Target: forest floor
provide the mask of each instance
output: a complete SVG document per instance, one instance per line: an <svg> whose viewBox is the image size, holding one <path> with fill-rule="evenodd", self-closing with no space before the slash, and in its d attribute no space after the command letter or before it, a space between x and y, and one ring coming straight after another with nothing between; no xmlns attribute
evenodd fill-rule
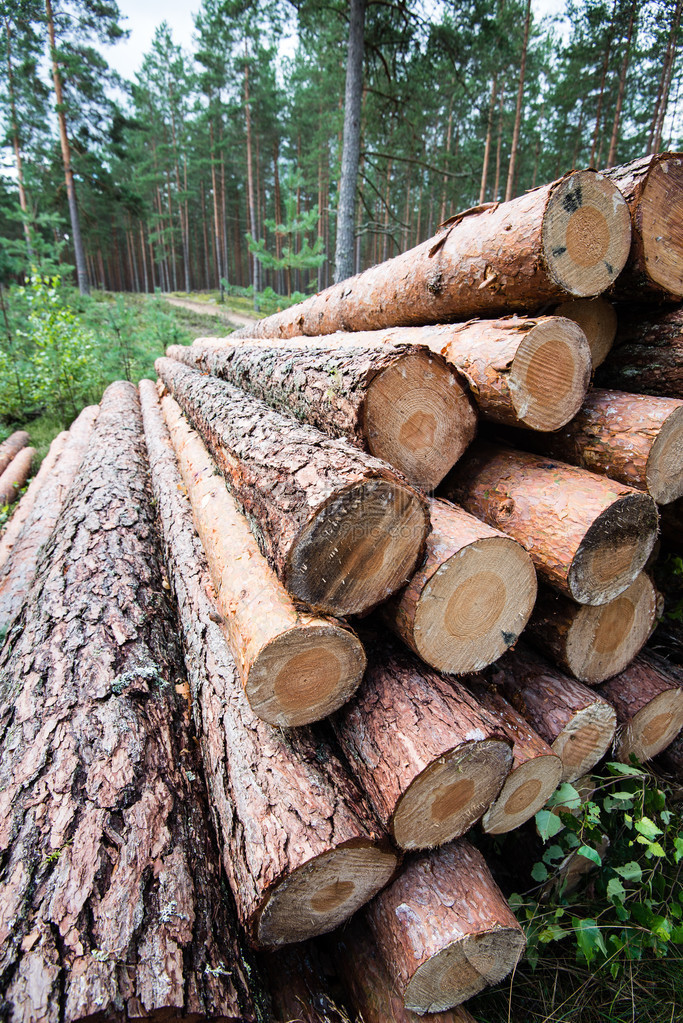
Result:
<svg viewBox="0 0 683 1023"><path fill-rule="evenodd" d="M184 298L179 297L174 294L163 294L163 300L175 307L187 309L201 315L209 315L219 318L229 326L234 329L245 326L250 326L258 320L257 314L248 315L233 308L229 300L227 305L220 306L212 299L200 301L196 299Z"/></svg>

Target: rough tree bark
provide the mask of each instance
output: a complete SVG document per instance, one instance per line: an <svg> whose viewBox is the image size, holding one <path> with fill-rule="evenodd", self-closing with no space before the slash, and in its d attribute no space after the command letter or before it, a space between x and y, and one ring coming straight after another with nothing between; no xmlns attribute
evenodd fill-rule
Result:
<svg viewBox="0 0 683 1023"><path fill-rule="evenodd" d="M1 799L3 871L0 885L0 986L15 1023L144 1018L166 1021L171 1015L238 1020L257 1018L245 979L248 969L221 893L217 855L207 826L200 779L182 699L174 686L182 669L171 612L164 595L138 398L133 385L118 383L107 389L89 453L50 541L23 612L0 654Z"/></svg>
<svg viewBox="0 0 683 1023"><path fill-rule="evenodd" d="M329 960L322 953L320 940L312 940L273 952L261 954L259 958L267 978L271 997L272 1023L349 1023L346 1012L338 1007L331 991L335 978L327 968Z"/></svg>
<svg viewBox="0 0 683 1023"><path fill-rule="evenodd" d="M683 398L683 309L679 307L662 311L625 307L620 317L620 323L615 345L597 375L597 382L602 386L616 388L624 391L678 398Z"/></svg>
<svg viewBox="0 0 683 1023"><path fill-rule="evenodd" d="M25 431L14 431L0 446L0 474L2 474L19 452L23 448L29 443L29 434Z"/></svg>
<svg viewBox="0 0 683 1023"><path fill-rule="evenodd" d="M29 485L26 492L21 499L0 539L0 572L6 561L23 527L35 504L39 492L54 470L69 437L68 431L64 431L56 436L50 446L48 453L42 462L38 472Z"/></svg>
<svg viewBox="0 0 683 1023"><path fill-rule="evenodd" d="M512 137L505 196L505 201L509 201L512 197L514 188L516 163L522 114L523 98L528 46L529 33L532 13L531 8L531 0L527 0L527 4L523 40L515 118Z"/></svg>
<svg viewBox="0 0 683 1023"><path fill-rule="evenodd" d="M599 692L616 710L619 730L615 744L615 756L627 764L632 754L642 761L646 761L665 750L683 729L683 671L652 655L643 653L625 671L600 687Z"/></svg>
<svg viewBox="0 0 683 1023"><path fill-rule="evenodd" d="M592 368L594 370L604 362L615 341L618 320L615 306L602 296L590 299L575 299L562 303L554 308L553 315L565 317L574 321L583 330L591 351Z"/></svg>
<svg viewBox="0 0 683 1023"><path fill-rule="evenodd" d="M13 504L18 498L21 489L30 475L34 458L36 454L35 448L29 447L23 447L0 476L0 507Z"/></svg>
<svg viewBox="0 0 683 1023"><path fill-rule="evenodd" d="M429 527L427 501L384 463L338 439L329 439L308 425L299 424L229 384L198 373L171 359L158 359L155 367L161 378L201 434L235 498L247 517L262 551L290 593L313 608L340 615L362 612L381 602L408 580L420 555Z"/></svg>
<svg viewBox="0 0 683 1023"><path fill-rule="evenodd" d="M363 74L364 26L366 0L349 0L349 26L345 94L343 137L337 220L337 232L334 281L336 285L352 276L354 268L354 231L356 190L360 149Z"/></svg>
<svg viewBox="0 0 683 1023"><path fill-rule="evenodd" d="M153 384L144 380L140 388L156 503L164 532L166 560L177 601L195 717L209 788L213 816L222 845L224 868L235 897L240 918L255 943L272 946L298 941L332 929L374 895L391 877L398 862L367 803L330 747L305 728L283 732L258 719L249 707L226 643L212 595L205 555L192 524L191 512Z"/></svg>

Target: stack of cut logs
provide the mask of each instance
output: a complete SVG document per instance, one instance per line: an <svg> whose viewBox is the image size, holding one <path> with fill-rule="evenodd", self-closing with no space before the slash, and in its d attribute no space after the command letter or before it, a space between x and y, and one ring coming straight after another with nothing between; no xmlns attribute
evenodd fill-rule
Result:
<svg viewBox="0 0 683 1023"><path fill-rule="evenodd" d="M528 822L563 779L579 784L613 744L613 757L647 760L669 747L668 770L682 770L683 673L643 649L662 606L649 574L662 504L670 536L680 523L683 471L683 156L667 154L603 173L576 172L510 202L479 207L447 220L435 239L233 336L171 348L157 363L158 382L115 384L56 441L0 545L0 625L7 635L0 656L0 849L0 983L13 1021L147 1018L333 1020L316 944L276 950L339 929L328 944L350 1001L366 1023L472 1021L462 1002L509 974L524 950L524 935L476 846L462 837L475 824L496 835ZM638 299L637 310L596 297L608 289L615 301ZM235 903L220 890L223 873Z"/></svg>

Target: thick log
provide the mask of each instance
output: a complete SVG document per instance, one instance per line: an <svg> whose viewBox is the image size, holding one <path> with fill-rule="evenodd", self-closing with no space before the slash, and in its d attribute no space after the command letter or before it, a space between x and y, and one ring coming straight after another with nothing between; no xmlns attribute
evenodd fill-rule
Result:
<svg viewBox="0 0 683 1023"><path fill-rule="evenodd" d="M366 664L364 649L353 631L345 623L300 612L260 551L247 522L216 471L198 434L189 427L176 402L168 395L161 403L192 509L195 526L206 553L218 611L223 616L225 631L248 701L258 717L277 725L302 725L326 716L347 701L359 686Z"/></svg>
<svg viewBox="0 0 683 1023"><path fill-rule="evenodd" d="M79 470L90 441L93 426L99 413L99 406L88 406L82 411L69 430L69 439L55 468L36 495L34 505L13 545L11 552L0 569L0 634L5 632L19 610L33 579L42 548L51 535L71 485Z"/></svg>
<svg viewBox="0 0 683 1023"><path fill-rule="evenodd" d="M468 687L478 701L495 719L499 726L512 743L513 764L500 792L482 817L483 831L493 834L501 834L519 827L545 805L546 801L559 784L563 769L562 759L530 727L526 721L504 697L495 686L483 684L475 678L467 679Z"/></svg>
<svg viewBox="0 0 683 1023"><path fill-rule="evenodd" d="M531 641L564 670L577 679L589 685L595 685L619 673L633 660L650 637L658 616L658 596L650 577L642 571L630 586L611 602L597 606L578 605L573 601L548 587L542 589L524 636Z"/></svg>
<svg viewBox="0 0 683 1023"><path fill-rule="evenodd" d="M578 415L567 425L555 434L531 435L529 446L547 456L570 463L646 492L659 504L666 504L683 495L683 400L630 394L626 392L594 388L589 393ZM520 443L527 443L527 437L520 436Z"/></svg>
<svg viewBox="0 0 683 1023"><path fill-rule="evenodd" d="M293 338L287 344L247 340L231 343L229 339L197 342L192 347L170 346L166 355L225 380L332 437L342 437L399 469L415 486L431 491L464 452L476 433L477 414L466 384L444 359L418 343L388 342L371 333L335 334L325 339Z"/></svg>
<svg viewBox="0 0 683 1023"><path fill-rule="evenodd" d="M255 943L269 947L295 942L333 929L375 894L391 877L398 863L369 806L330 747L305 728L284 732L256 718L247 702L212 597L206 557L192 524L192 516L153 383L143 380L141 387L145 431L150 457L155 496L164 534L166 559L177 602L199 740L208 781L212 810L222 847L222 862L235 898L240 919Z"/></svg>
<svg viewBox="0 0 683 1023"><path fill-rule="evenodd" d="M676 398L683 398L683 309L678 306L673 309L643 311L642 307L620 307L620 324L615 345L597 375L597 382L602 386L630 392Z"/></svg>
<svg viewBox="0 0 683 1023"><path fill-rule="evenodd" d="M432 530L427 539L426 558L405 589L381 607L385 622L428 664L440 671L455 674L478 671L495 661L509 646L513 645L524 628L533 609L536 593L536 578L532 560L520 544L449 502L431 499L430 504Z"/></svg>
<svg viewBox="0 0 683 1023"><path fill-rule="evenodd" d="M629 586L645 565L656 539L658 523L657 507L650 497L634 489L582 469L536 455L477 442L445 480L441 491L443 496L463 506L466 510L518 540L531 555L540 578L580 603L601 604L613 599Z"/></svg>
<svg viewBox="0 0 683 1023"><path fill-rule="evenodd" d="M601 173L616 184L628 203L632 221L632 243L628 261L614 288L615 293L631 301L638 296L672 299L683 297L683 153L667 153L644 157L621 166L608 169Z"/></svg>
<svg viewBox="0 0 683 1023"><path fill-rule="evenodd" d="M0 476L0 507L13 504L18 498L21 490L31 473L32 465L37 451L31 447L23 447Z"/></svg>
<svg viewBox="0 0 683 1023"><path fill-rule="evenodd" d="M107 390L87 457L53 533L22 612L0 655L0 761L2 878L0 882L0 988L13 1023L178 1017L256 1020L245 977L250 974L220 889L219 862L207 824L201 776L176 682L183 670L171 610L165 600L138 399L133 385L118 382Z"/></svg>
<svg viewBox="0 0 683 1023"><path fill-rule="evenodd" d="M591 770L607 751L613 739L617 725L616 714L612 706L594 691L558 671L527 647L519 644L515 651L509 651L492 670L491 680L502 689L505 696L540 736L563 761L562 781L572 781Z"/></svg>
<svg viewBox="0 0 683 1023"><path fill-rule="evenodd" d="M28 517L33 509L38 493L55 468L69 436L68 431L63 431L54 438L38 472L32 480L20 501L0 539L0 570L6 561Z"/></svg>
<svg viewBox="0 0 683 1023"><path fill-rule="evenodd" d="M15 431L4 441L0 445L0 476L19 452L23 448L29 444L29 434L25 431Z"/></svg>
<svg viewBox="0 0 683 1023"><path fill-rule="evenodd" d="M364 916L381 954L407 1009L417 1013L440 1012L460 1004L487 986L499 982L514 968L525 948L524 934L492 877L480 852L463 839L440 849L413 857L395 882L373 901Z"/></svg>
<svg viewBox="0 0 683 1023"><path fill-rule="evenodd" d="M573 299L562 303L553 309L553 315L572 319L583 331L590 348L593 371L602 364L613 346L616 336L618 320L615 306L601 295L595 298L583 299Z"/></svg>
<svg viewBox="0 0 683 1023"><path fill-rule="evenodd" d="M246 515L262 551L290 593L314 609L340 615L364 612L388 597L409 579L424 545L429 526L427 501L384 463L338 439L329 439L309 425L299 424L229 384L197 373L172 359L158 359L157 372L204 439L231 492Z"/></svg>
<svg viewBox="0 0 683 1023"><path fill-rule="evenodd" d="M616 710L619 728L615 744L615 755L620 761L629 762L631 755L635 755L639 761L649 760L670 745L683 728L683 671L652 655L643 653L622 673L599 688L599 692Z"/></svg>
<svg viewBox="0 0 683 1023"><path fill-rule="evenodd" d="M509 202L486 204L458 214L444 223L436 236L408 251L238 332L241 336L290 338L294 336L329 334L339 330L367 330L501 315L513 311L523 311L572 296L587 297L599 294L613 282L625 264L630 247L630 226L628 209L616 187L592 171L580 171L529 192Z"/></svg>
<svg viewBox="0 0 683 1023"><path fill-rule="evenodd" d="M402 849L432 848L464 833L485 811L497 794L512 764L511 744L493 717L458 682L446 680L395 645L374 637L368 640L369 666L356 698L335 715L333 726L341 747L358 780L371 799L379 817Z"/></svg>

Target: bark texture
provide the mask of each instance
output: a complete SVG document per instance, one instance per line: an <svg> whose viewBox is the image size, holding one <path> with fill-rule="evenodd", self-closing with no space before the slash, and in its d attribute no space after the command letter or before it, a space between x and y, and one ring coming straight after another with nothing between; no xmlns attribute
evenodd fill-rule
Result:
<svg viewBox="0 0 683 1023"><path fill-rule="evenodd" d="M0 444L0 475L2 474L21 449L28 445L29 441L29 434L25 431L16 431Z"/></svg>
<svg viewBox="0 0 683 1023"><path fill-rule="evenodd" d="M628 587L644 566L655 542L658 523L656 506L650 498L634 489L581 469L535 455L478 442L445 480L442 489L442 495L462 505L466 510L518 540L531 555L540 577L580 603L597 604L608 602Z"/></svg>
<svg viewBox="0 0 683 1023"><path fill-rule="evenodd" d="M192 524L192 516L153 383L143 380L141 387L145 432L150 458L155 496L164 534L166 561L177 602L199 740L206 771L213 816L221 842L223 865L235 898L240 919L256 943L273 945L300 940L334 927L384 885L395 869L397 858L389 849L368 805L331 749L305 728L283 732L258 719L249 707L226 643L213 600L205 555Z"/></svg>
<svg viewBox="0 0 683 1023"><path fill-rule="evenodd" d="M13 504L18 498L21 489L30 475L36 451L33 447L23 447L13 459L0 477L0 507Z"/></svg>
<svg viewBox="0 0 683 1023"><path fill-rule="evenodd" d="M356 193L360 148L363 87L363 67L364 31L366 0L349 0L349 25L345 93L343 139L337 222L337 234L335 260L335 282L339 283L352 275L354 260L354 234Z"/></svg>
<svg viewBox="0 0 683 1023"><path fill-rule="evenodd" d="M293 947L263 954L259 957L268 981L271 998L273 1023L350 1023L344 1008L339 1009L331 988L336 987L334 973L329 967L327 956L323 956L319 941L312 940Z"/></svg>
<svg viewBox="0 0 683 1023"><path fill-rule="evenodd" d="M107 389L90 450L46 550L27 602L0 655L1 799L0 982L13 1022L181 1017L255 1019L240 947L220 893L217 859L206 824L202 791L182 700L175 687L182 664L174 637L172 613L164 596L138 399L133 385L118 383Z"/></svg>
<svg viewBox="0 0 683 1023"><path fill-rule="evenodd" d="M614 187L590 171L571 174L551 184L533 190L509 202L483 204L449 218L434 238L280 313L275 314L238 333L242 336L275 337L328 334L341 330L362 330L494 316L533 308L574 295L584 297L600 294L611 284L625 264L630 244L630 226L627 207Z"/></svg>
<svg viewBox="0 0 683 1023"><path fill-rule="evenodd" d="M618 759L628 763L633 753L639 760L647 760L666 749L683 728L683 670L647 653L642 653L625 671L599 688L600 693L616 710L619 729L615 743L615 753Z"/></svg>
<svg viewBox="0 0 683 1023"><path fill-rule="evenodd" d="M590 299L575 299L562 303L553 310L554 315L571 319L583 330L590 348L593 371L602 364L613 346L616 337L618 318L614 305L602 296Z"/></svg>
<svg viewBox="0 0 683 1023"><path fill-rule="evenodd" d="M664 311L644 311L642 307L626 307L620 314L620 324L615 346L598 373L597 382L602 386L620 389L624 391L677 398L683 398L683 309L678 306Z"/></svg>
<svg viewBox="0 0 683 1023"><path fill-rule="evenodd" d="M6 561L28 517L31 513L39 492L46 481L54 470L69 436L68 431L63 431L52 441L48 453L42 462L38 472L29 485L26 492L21 499L0 539L0 570Z"/></svg>
<svg viewBox="0 0 683 1023"><path fill-rule="evenodd" d="M310 426L298 424L229 384L200 374L171 359L158 359L157 372L204 439L238 504L246 514L261 550L288 590L310 606L335 614L359 613L381 602L408 580L421 552L429 527L427 501L384 463L340 440L329 439Z"/></svg>

